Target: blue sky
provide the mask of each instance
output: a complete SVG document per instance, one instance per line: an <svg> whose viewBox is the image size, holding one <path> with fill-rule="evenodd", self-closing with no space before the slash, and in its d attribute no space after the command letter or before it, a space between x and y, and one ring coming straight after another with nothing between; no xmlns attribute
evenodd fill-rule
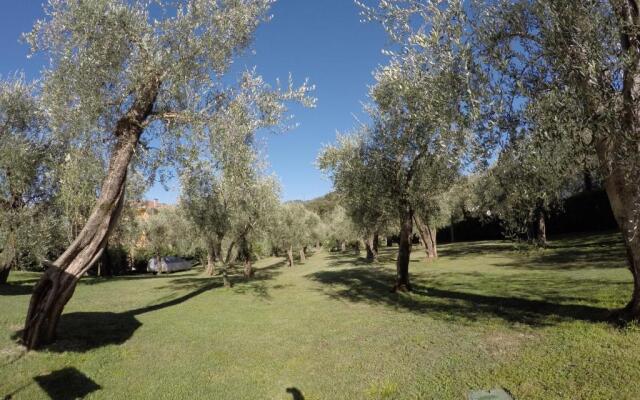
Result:
<svg viewBox="0 0 640 400"><path fill-rule="evenodd" d="M367 86L372 83L372 71L387 60L380 52L388 41L380 25L361 23L356 5L350 0L278 0L272 8L273 21L259 27L253 49L256 54L248 54L237 60L234 70L256 67L268 82L275 82L278 77L285 81L290 73L298 84L307 78L316 86L317 107L313 109L291 108L299 127L286 133L265 136L266 148L271 171L278 175L282 185L283 200L315 198L331 190L331 184L314 166L316 155L323 144L334 142L336 131L349 131L357 124L354 115L362 117L362 102L367 100ZM45 60L41 56L27 60L28 46L19 42L20 34L29 30L36 19L42 17L41 2L34 0L6 2L0 15L0 47L3 55L0 59L0 75L5 76L17 70L24 71L29 79L36 78ZM157 198L164 202L174 202L179 194L177 183L173 181L168 192L160 185L156 185L147 192L147 198Z"/></svg>

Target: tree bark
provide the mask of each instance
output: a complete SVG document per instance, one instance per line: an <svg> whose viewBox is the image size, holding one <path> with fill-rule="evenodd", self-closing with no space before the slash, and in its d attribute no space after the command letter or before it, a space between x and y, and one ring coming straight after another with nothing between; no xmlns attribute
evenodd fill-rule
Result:
<svg viewBox="0 0 640 400"><path fill-rule="evenodd" d="M367 238L367 239L365 243L366 246L367 258L370 262L373 262L378 260L377 238L377 234L374 234Z"/></svg>
<svg viewBox="0 0 640 400"><path fill-rule="evenodd" d="M431 261L438 258L436 236L436 232L417 215L414 215L414 220L420 236L424 246L427 257L427 261Z"/></svg>
<svg viewBox="0 0 640 400"><path fill-rule="evenodd" d="M392 291L411 291L411 287L409 277L409 268L411 248L412 246L411 240L413 233L413 210L407 205L403 205L402 207L400 232L398 254L396 266L397 270L396 275L396 281Z"/></svg>
<svg viewBox="0 0 640 400"><path fill-rule="evenodd" d="M373 236L373 245L372 247L374 254L375 257L377 261L377 259L379 248L379 233L377 232L375 232Z"/></svg>
<svg viewBox="0 0 640 400"><path fill-rule="evenodd" d="M229 246L227 250L225 261L224 263L227 265L230 265L235 259L233 250L235 245L235 241L232 241Z"/></svg>
<svg viewBox="0 0 640 400"><path fill-rule="evenodd" d="M455 242L455 234L454 236L455 231L453 217L451 218L450 227L450 242L453 243Z"/></svg>
<svg viewBox="0 0 640 400"><path fill-rule="evenodd" d="M306 261L306 257L304 249L305 248L301 248L299 253L300 255L300 260L301 262L305 262Z"/></svg>
<svg viewBox="0 0 640 400"><path fill-rule="evenodd" d="M208 246L207 251L207 261L206 274L212 277L215 273L215 250L213 250L212 246Z"/></svg>
<svg viewBox="0 0 640 400"><path fill-rule="evenodd" d="M367 260L369 261L373 261L374 257L373 252L373 246L372 239L368 237L367 237L365 241L366 257Z"/></svg>
<svg viewBox="0 0 640 400"><path fill-rule="evenodd" d="M626 320L640 320L640 236L638 232L640 221L640 212L637 207L640 202L640 102L640 43L637 34L640 23L640 3L636 0L624 0L611 3L620 21L621 55L625 60L622 78L622 111L620 116L621 130L608 133L594 142L601 169L605 178L604 184L614 216L622 233L628 258L628 265L633 277L633 291L630 301L625 307L613 315ZM585 80L584 85L591 84ZM592 106L593 111L598 108Z"/></svg>
<svg viewBox="0 0 640 400"><path fill-rule="evenodd" d="M103 182L99 198L85 225L73 242L55 262L44 262L47 268L34 290L30 303L23 332L23 342L27 348L32 349L51 342L55 339L56 328L62 311L73 294L78 280L101 257L108 239L116 224L123 206L127 171L143 130L142 124L151 114L160 85L160 80L153 78L140 92L138 97L127 112L117 123L114 134L117 139L110 160L106 176Z"/></svg>
<svg viewBox="0 0 640 400"><path fill-rule="evenodd" d="M15 242L15 238L11 230L12 228L10 227L9 237L5 246L2 253L0 253L0 285L6 284L13 264L15 260L16 255Z"/></svg>
<svg viewBox="0 0 640 400"><path fill-rule="evenodd" d="M546 247L547 245L546 224L546 221L545 214L543 210L539 210L538 215L537 237L537 241L540 246L542 246Z"/></svg>
<svg viewBox="0 0 640 400"><path fill-rule="evenodd" d="M242 255L244 261L244 265L243 274L246 279L253 277L254 271L252 265L252 253L250 243L246 236L242 236L240 240L240 244Z"/></svg>
<svg viewBox="0 0 640 400"><path fill-rule="evenodd" d="M5 284L7 283L10 272L10 265L2 265L4 266L0 266L0 285Z"/></svg>
<svg viewBox="0 0 640 400"><path fill-rule="evenodd" d="M293 255L293 251L291 245L287 250L287 254L288 266L291 267L294 265Z"/></svg>
<svg viewBox="0 0 640 400"><path fill-rule="evenodd" d="M246 259L244 263L244 277L248 279L253 277L255 273L255 272L253 268L252 263L250 259Z"/></svg>
<svg viewBox="0 0 640 400"><path fill-rule="evenodd" d="M223 286L226 288L230 288L233 286L232 283L228 277L227 268L229 267L225 266L224 267L222 271Z"/></svg>
<svg viewBox="0 0 640 400"><path fill-rule="evenodd" d="M346 250L346 243L345 241L341 241L340 246L341 252L345 252Z"/></svg>

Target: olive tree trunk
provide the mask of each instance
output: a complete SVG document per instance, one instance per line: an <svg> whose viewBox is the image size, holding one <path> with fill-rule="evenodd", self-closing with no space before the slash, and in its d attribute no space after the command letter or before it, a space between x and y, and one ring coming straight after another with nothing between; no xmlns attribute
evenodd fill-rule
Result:
<svg viewBox="0 0 640 400"><path fill-rule="evenodd" d="M379 241L380 241L378 232L375 232L373 238L373 249L376 254L376 256L379 250Z"/></svg>
<svg viewBox="0 0 640 400"><path fill-rule="evenodd" d="M242 255L244 262L243 274L246 279L252 278L254 275L254 271L252 263L252 254L251 245L247 237L243 236L241 239L241 249Z"/></svg>
<svg viewBox="0 0 640 400"><path fill-rule="evenodd" d="M5 247L0 255L0 285L7 283L10 272L16 256L15 242L15 238L10 230L9 237L5 246Z"/></svg>
<svg viewBox="0 0 640 400"><path fill-rule="evenodd" d="M0 285L7 283L10 272L14 259L15 253L11 247L8 245L1 254L0 252Z"/></svg>
<svg viewBox="0 0 640 400"><path fill-rule="evenodd" d="M543 210L539 210L538 214L537 229L537 241L539 245L543 246L547 246L546 221L546 219L545 214Z"/></svg>
<svg viewBox="0 0 640 400"><path fill-rule="evenodd" d="M287 250L287 254L288 266L291 267L294 265L293 254L293 250L291 245Z"/></svg>
<svg viewBox="0 0 640 400"><path fill-rule="evenodd" d="M633 185L633 181L639 182L637 176L630 177L624 173L625 169L623 165L618 165L624 161L609 161L608 164L610 169L604 180L606 192L608 196L613 213L622 234L627 255L628 265L633 278L633 290L630 302L615 314L624 319L640 319L640 238L638 234L638 204L640 204L640 190L637 184ZM599 147L599 160L607 159L607 155L611 153Z"/></svg>
<svg viewBox="0 0 640 400"><path fill-rule="evenodd" d="M299 252L300 258L301 263L306 261L306 257L304 248L301 248Z"/></svg>
<svg viewBox="0 0 640 400"><path fill-rule="evenodd" d="M206 269L205 271L207 275L212 276L215 274L215 258L216 260L215 251L215 247L211 244L207 246L207 264Z"/></svg>
<svg viewBox="0 0 640 400"><path fill-rule="evenodd" d="M413 233L413 211L408 205L403 205L401 211L401 221L399 240L398 254L396 266L397 270L396 275L396 281L393 290L396 291L410 291L411 287L409 277L409 270L410 256L412 244L411 241Z"/></svg>
<svg viewBox="0 0 640 400"><path fill-rule="evenodd" d="M378 260L378 241L377 234L373 234L373 235L367 238L365 245L366 245L367 259L368 260L373 262Z"/></svg>
<svg viewBox="0 0 640 400"><path fill-rule="evenodd" d="M438 258L437 246L436 233L435 229L433 229L427 224L416 214L414 216L414 220L421 239L423 243L427 257L427 261L431 261Z"/></svg>
<svg viewBox="0 0 640 400"><path fill-rule="evenodd" d="M0 286L1 284L5 284L7 283L10 272L10 264L3 263L0 267Z"/></svg>
<svg viewBox="0 0 640 400"><path fill-rule="evenodd" d="M629 268L633 277L633 291L629 303L616 314L623 319L640 319L640 237L638 233L640 221L640 45L637 36L640 25L640 15L638 11L640 4L639 0L625 0L611 3L620 21L621 55L625 60L622 77L622 111L620 117L620 130L606 133L594 142L601 170L603 171L605 188L614 215L622 234L626 250ZM595 115L598 111L597 104L588 104ZM591 82L586 79L581 83L587 87Z"/></svg>
<svg viewBox="0 0 640 400"><path fill-rule="evenodd" d="M74 292L77 282L102 255L109 236L117 223L124 201L127 171L143 129L141 124L150 116L159 88L160 82L153 78L150 83L143 88L129 110L118 122L115 129L116 144L111 155L106 176L101 188L100 195L85 225L71 244L55 262L44 262L47 268L35 287L30 302L23 332L23 341L27 348L32 349L51 342L55 339L56 328L62 311Z"/></svg>

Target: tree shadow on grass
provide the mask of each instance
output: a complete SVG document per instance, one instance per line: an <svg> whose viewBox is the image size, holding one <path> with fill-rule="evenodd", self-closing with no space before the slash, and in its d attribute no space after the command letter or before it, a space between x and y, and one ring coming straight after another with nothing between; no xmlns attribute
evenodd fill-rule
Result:
<svg viewBox="0 0 640 400"><path fill-rule="evenodd" d="M29 281L30 282L22 283L12 282L5 284L0 285L0 296L14 296L27 295L32 293L33 287L34 282Z"/></svg>
<svg viewBox="0 0 640 400"><path fill-rule="evenodd" d="M305 398L301 391L295 387L288 387L290 388L286 388L286 392L288 393L292 396L292 400L305 400Z"/></svg>
<svg viewBox="0 0 640 400"><path fill-rule="evenodd" d="M222 286L222 282L201 279L200 285L191 286L194 290L182 296L165 301L157 304L118 313L112 312L74 312L63 314L60 318L57 329L57 341L43 348L46 350L56 352L84 352L101 347L114 344L121 344L127 341L141 325L136 316L177 305L187 301L205 292ZM23 331L18 331L13 336L14 340L21 337Z"/></svg>
<svg viewBox="0 0 640 400"><path fill-rule="evenodd" d="M515 243L507 241L478 241L474 242L459 242L438 246L438 250L439 256L454 259L459 258L463 258L471 256L478 256L488 254L509 253L517 251L517 247Z"/></svg>
<svg viewBox="0 0 640 400"><path fill-rule="evenodd" d="M46 375L37 376L33 378L40 387L46 392L50 399L55 400L72 400L85 397L90 394L103 388L74 367L68 367L50 373Z"/></svg>
<svg viewBox="0 0 640 400"><path fill-rule="evenodd" d="M348 252L342 253L331 253L325 257L328 262L328 266L332 268L337 268L346 266L361 265L373 265L374 263L364 257Z"/></svg>
<svg viewBox="0 0 640 400"><path fill-rule="evenodd" d="M178 305L208 291L223 287L222 279L207 277L196 277L192 274L176 275L168 284L157 288L159 290L170 290L174 292L167 297L159 299L160 303L122 312L74 312L63 314L60 318L57 331L58 339L44 349L55 352L84 352L97 348L114 344L121 344L127 341L142 324L136 317L140 315ZM267 266L257 268L258 274L253 278L247 281L239 275L230 277L237 280L236 293L254 292L259 296L269 296L264 282L276 276L284 263L280 261ZM175 291L190 291L186 294L173 298ZM17 332L14 336L15 340L21 336L21 332Z"/></svg>
<svg viewBox="0 0 640 400"><path fill-rule="evenodd" d="M413 292L409 294L391 293L389 289L394 279L393 273L388 270L365 268L360 267L335 271L320 271L307 276L311 279L326 286L319 289L331 298L353 302L385 306L400 310L429 315L437 319L472 322L497 318L513 323L520 323L532 326L545 326L564 321L578 320L592 322L605 321L609 313L607 308L589 305L563 303L553 298L541 300L518 296L507 296L475 293L468 290L451 290L445 286L437 287L426 285L422 281L413 279ZM537 286L536 278L532 277L529 287L533 288ZM581 284L573 281L567 285Z"/></svg>

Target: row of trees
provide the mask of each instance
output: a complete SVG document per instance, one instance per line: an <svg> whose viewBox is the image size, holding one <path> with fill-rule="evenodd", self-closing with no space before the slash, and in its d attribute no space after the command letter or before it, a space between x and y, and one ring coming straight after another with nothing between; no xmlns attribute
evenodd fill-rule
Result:
<svg viewBox="0 0 640 400"><path fill-rule="evenodd" d="M574 191L602 182L624 239L634 283L632 299L619 315L625 318L640 318L640 237L637 233L640 211L640 129L639 104L640 44L636 33L640 27L640 5L636 0L583 1L509 0L489 1L441 0L387 0L373 6L358 2L366 20L380 22L391 38L390 62L376 71L367 112L371 121L322 150L318 165L330 175L343 204L355 225L366 235L392 223L400 233L395 290L411 290L408 270L412 234L415 226L431 258L437 257L433 228L448 225L461 211L498 216L512 234L534 238L543 244L546 240L545 219L549 211Z"/></svg>

